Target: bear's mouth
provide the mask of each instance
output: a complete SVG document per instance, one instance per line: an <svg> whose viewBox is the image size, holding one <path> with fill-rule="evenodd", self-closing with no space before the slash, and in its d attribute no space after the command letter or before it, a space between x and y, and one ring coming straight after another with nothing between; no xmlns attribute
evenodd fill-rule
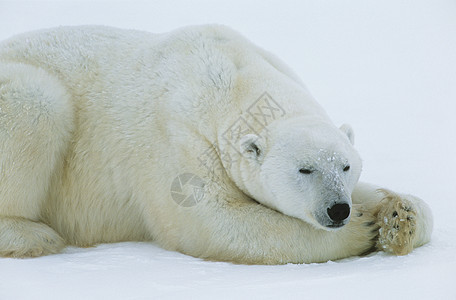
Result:
<svg viewBox="0 0 456 300"><path fill-rule="evenodd" d="M335 229L340 228L344 226L345 225L347 224L344 222L339 222L337 223L333 223L325 226L328 228L333 229Z"/></svg>

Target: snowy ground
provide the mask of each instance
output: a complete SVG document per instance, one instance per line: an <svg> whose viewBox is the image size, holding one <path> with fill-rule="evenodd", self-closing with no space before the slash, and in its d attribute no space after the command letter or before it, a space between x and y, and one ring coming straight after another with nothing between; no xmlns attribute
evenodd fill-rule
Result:
<svg viewBox="0 0 456 300"><path fill-rule="evenodd" d="M355 128L357 146L364 160L363 180L376 183L394 190L416 194L426 200L434 210L435 230L432 242L404 257L395 257L379 253L366 257L321 264L272 266L245 266L203 261L177 253L165 251L153 244L141 243L122 243L85 249L69 248L62 254L29 260L0 259L0 299L74 299L231 298L287 298L424 299L456 299L456 291L453 286L456 279L456 226L454 222L456 185L455 179L456 157L456 2L452 0L416 1L364 1L360 0L302 1L298 4L291 1L224 1L220 3L208 0L190 3L185 1L123 2L0 2L0 40L27 30L60 25L99 24L161 32L189 24L220 23L232 26L263 47L275 53L294 68L337 124L348 122Z"/></svg>

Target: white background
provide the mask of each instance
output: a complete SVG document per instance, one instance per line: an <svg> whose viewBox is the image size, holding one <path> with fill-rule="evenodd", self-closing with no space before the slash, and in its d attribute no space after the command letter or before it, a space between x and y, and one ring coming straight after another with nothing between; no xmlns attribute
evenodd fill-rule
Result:
<svg viewBox="0 0 456 300"><path fill-rule="evenodd" d="M0 1L0 40L25 31L62 25L97 24L161 32L192 24L219 23L231 26L262 47L278 55L300 75L312 93L324 107L337 125L347 122L355 129L357 147L364 161L363 180L402 192L412 193L426 200L434 211L435 227L433 242L404 257L394 257L379 253L371 256L321 264L274 266L242 266L223 263L206 262L177 253L167 252L149 243L128 243L100 246L88 249L69 248L62 254L30 260L0 259L0 299L93 299L210 298L303 298L382 299L387 298L456 299L456 292L453 286L456 281L456 227L453 220L456 210L456 65L456 1L444 0L422 1L367 0L297 1L255 1L227 0L222 2L208 1L82 2Z"/></svg>

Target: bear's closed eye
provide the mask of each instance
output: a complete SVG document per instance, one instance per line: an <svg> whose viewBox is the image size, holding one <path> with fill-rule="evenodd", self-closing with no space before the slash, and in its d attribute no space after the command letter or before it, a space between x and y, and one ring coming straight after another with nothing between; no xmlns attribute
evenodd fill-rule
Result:
<svg viewBox="0 0 456 300"><path fill-rule="evenodd" d="M313 170L307 169L308 168L303 168L299 170L300 173L305 174L309 174L313 173Z"/></svg>

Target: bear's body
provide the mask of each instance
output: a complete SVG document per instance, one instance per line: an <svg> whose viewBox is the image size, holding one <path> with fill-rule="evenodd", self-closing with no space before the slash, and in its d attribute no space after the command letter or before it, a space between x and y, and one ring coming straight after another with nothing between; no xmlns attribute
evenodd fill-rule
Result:
<svg viewBox="0 0 456 300"><path fill-rule="evenodd" d="M412 196L400 196L390 192L376 193L376 187L357 183L362 164L350 143L353 139L349 126L337 130L294 73L278 60L228 29L218 26L192 27L161 35L102 27L88 26L52 29L18 36L0 44L0 160L0 255L18 257L35 256L58 252L65 244L85 246L106 242L154 240L165 248L208 259L250 263L316 262L362 254L375 247L402 255L429 240L432 228L430 212L422 201ZM403 216L407 219L398 226L390 222ZM389 213L391 221L382 222ZM303 202L298 200L302 191ZM296 161L296 176L293 170Z"/></svg>

